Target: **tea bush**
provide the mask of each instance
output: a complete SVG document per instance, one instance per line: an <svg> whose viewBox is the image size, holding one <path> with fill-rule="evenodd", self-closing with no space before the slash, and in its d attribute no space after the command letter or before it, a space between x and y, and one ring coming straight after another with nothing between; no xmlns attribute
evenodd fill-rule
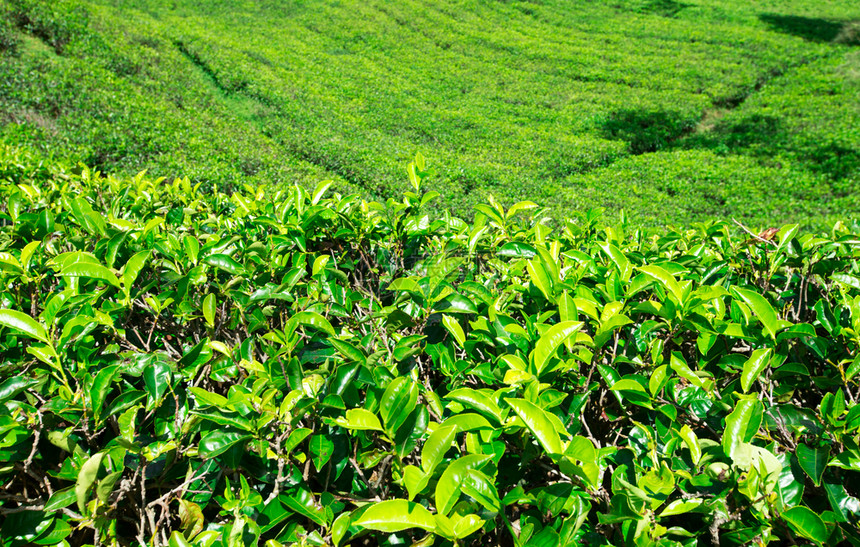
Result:
<svg viewBox="0 0 860 547"><path fill-rule="evenodd" d="M803 233L795 224L757 234L718 221L658 232L604 225L595 211L553 227L535 203L520 202L505 210L495 199L477 205L474 223L424 211L438 195L424 190L432 173L418 156L408 169L412 190L383 204L318 188L207 190L187 179L117 178L84 168L66 169L18 149L0 147L0 193L8 198L0 216L0 508L2 545L455 545L670 545L774 543L857 544L860 513L860 226L836 223L828 234Z"/></svg>

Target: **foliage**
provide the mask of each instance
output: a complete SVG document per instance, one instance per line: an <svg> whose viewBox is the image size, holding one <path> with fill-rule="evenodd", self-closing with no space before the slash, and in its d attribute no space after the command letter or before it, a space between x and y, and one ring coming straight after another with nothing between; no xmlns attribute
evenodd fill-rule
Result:
<svg viewBox="0 0 860 547"><path fill-rule="evenodd" d="M335 179L335 190L385 201L408 189L400 172L415 150L433 149L440 166L433 185L445 198L433 206L465 217L490 193L507 206L526 198L556 205L549 214L562 221L570 210L605 207L615 222L623 209L640 224L660 225L733 218L762 229L790 222L818 230L860 211L860 107L860 58L855 40L860 12L855 1L814 2L786 0L762 6L737 0L684 2L653 0L573 3L563 0L486 2L473 0L443 3L413 0L398 2L268 2L164 0L0 0L0 20L0 140L31 145L64 160L131 177L141 170L172 179L181 174L205 186L301 184L310 191L318 180Z"/></svg>
<svg viewBox="0 0 860 547"><path fill-rule="evenodd" d="M438 194L424 191L431 173L420 156L408 167L412 190L383 204L335 193L323 182L311 194L296 186L272 193L248 186L231 193L204 190L187 179L115 178L85 168L68 170L12 148L1 148L0 163L5 208L0 216L0 371L1 544L306 545L410 544L621 545L767 544L772 542L859 543L860 500L860 231L838 223L827 236L801 232L795 224L753 236L715 221L661 234L604 225L593 211L553 230L536 204L522 201L506 210L494 200L477 205L474 224L423 212Z"/></svg>

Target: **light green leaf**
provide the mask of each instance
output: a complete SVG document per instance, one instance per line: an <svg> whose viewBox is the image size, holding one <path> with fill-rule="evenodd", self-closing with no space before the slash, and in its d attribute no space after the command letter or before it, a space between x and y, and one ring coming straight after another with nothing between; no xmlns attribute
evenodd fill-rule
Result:
<svg viewBox="0 0 860 547"><path fill-rule="evenodd" d="M429 482L430 476L421 469L412 465L408 465L404 468L403 475L403 483L407 490L409 499L411 500L425 488Z"/></svg>
<svg viewBox="0 0 860 547"><path fill-rule="evenodd" d="M297 313L290 318L287 323L284 330L286 332L291 332L299 325L310 326L327 333L332 336L336 335L335 330L327 319L318 313L307 311L303 311Z"/></svg>
<svg viewBox="0 0 860 547"><path fill-rule="evenodd" d="M126 263L123 268L121 280L125 293L129 294L131 287L134 283L142 270L150 254L150 251L141 251L132 256Z"/></svg>
<svg viewBox="0 0 860 547"><path fill-rule="evenodd" d="M453 426L440 426L430 435L422 448L421 457L421 464L424 471L427 475L431 474L444 457L445 453L450 449L457 433L457 428Z"/></svg>
<svg viewBox="0 0 860 547"><path fill-rule="evenodd" d="M620 275L622 281L626 283L630 279L633 269L632 265L626 256L613 244L609 242L599 244L600 248L608 255L615 265Z"/></svg>
<svg viewBox="0 0 860 547"><path fill-rule="evenodd" d="M660 517L665 517L687 513L698 509L703 505L704 500L700 498L684 500L686 499L675 500L667 505L660 514Z"/></svg>
<svg viewBox="0 0 860 547"><path fill-rule="evenodd" d="M820 516L806 507L802 506L797 506L784 511L781 515L782 519L797 533L801 536L820 544L825 543L829 536L827 528Z"/></svg>
<svg viewBox="0 0 860 547"><path fill-rule="evenodd" d="M527 269L529 273L531 282L539 289L546 299L552 302L553 300L553 289L551 279L539 257L535 257L527 262Z"/></svg>
<svg viewBox="0 0 860 547"><path fill-rule="evenodd" d="M89 489L95 482L100 465L105 454L100 452L87 459L81 467L76 480L75 492L78 508L81 514L86 514L87 493Z"/></svg>
<svg viewBox="0 0 860 547"><path fill-rule="evenodd" d="M5 309L0 309L0 324L17 331L37 340L48 343L48 335L46 329L28 315L15 310Z"/></svg>
<svg viewBox="0 0 860 547"><path fill-rule="evenodd" d="M117 288L121 287L119 279L111 270L100 264L95 264L83 262L77 262L75 263L67 264L60 273L61 276L72 277L83 277L97 279L105 281Z"/></svg>
<svg viewBox="0 0 860 547"><path fill-rule="evenodd" d="M510 398L505 400L522 420L536 438L547 454L559 454L563 452L562 442L559 434L555 429L551 420L545 411L527 400Z"/></svg>
<svg viewBox="0 0 860 547"><path fill-rule="evenodd" d="M210 328L214 328L215 324L215 319L217 304L216 296L211 292L203 300L202 310L206 323Z"/></svg>
<svg viewBox="0 0 860 547"><path fill-rule="evenodd" d="M755 350L749 359L745 362L741 376L741 385L744 392L748 392L751 387L761 373L768 366L773 351L772 348L765 348Z"/></svg>
<svg viewBox="0 0 860 547"><path fill-rule="evenodd" d="M677 280L666 270L656 265L639 266L639 270L650 277L656 280L662 285L674 296L678 303L683 302L683 292Z"/></svg>
<svg viewBox="0 0 860 547"><path fill-rule="evenodd" d="M534 350L531 355L535 376L539 377L546 368L557 349L568 339L583 327L583 322L567 321L553 325L539 339Z"/></svg>
<svg viewBox="0 0 860 547"><path fill-rule="evenodd" d="M847 274L841 273L835 273L830 277L835 281L853 288L860 290L860 278L855 277Z"/></svg>
<svg viewBox="0 0 860 547"><path fill-rule="evenodd" d="M462 485L469 470L479 468L492 458L485 455L469 454L454 461L447 467L438 481L435 493L436 509L440 514L447 515L452 510L458 499L460 494Z"/></svg>
<svg viewBox="0 0 860 547"><path fill-rule="evenodd" d="M503 419L503 413L497 402L481 391L469 388L460 388L448 393L445 397L459 402L464 405L492 418L501 425Z"/></svg>
<svg viewBox="0 0 860 547"><path fill-rule="evenodd" d="M763 406L761 402L755 399L740 399L735 408L726 418L726 427L723 433L722 446L725 454L734 459L737 447L743 443L749 442L758 430L761 423L763 412Z"/></svg>
<svg viewBox="0 0 860 547"><path fill-rule="evenodd" d="M405 421L416 405L418 396L418 389L414 382L403 376L399 376L389 383L380 400L379 412L389 433L393 437L399 428Z"/></svg>
<svg viewBox="0 0 860 547"><path fill-rule="evenodd" d="M383 431L382 425L376 415L365 409L358 408L348 410L345 416L341 417L336 420L337 424L348 429L363 430L370 430Z"/></svg>
<svg viewBox="0 0 860 547"><path fill-rule="evenodd" d="M453 317L443 313L442 321L443 325L454 338L460 347L464 349L465 339L465 334L459 322Z"/></svg>
<svg viewBox="0 0 860 547"><path fill-rule="evenodd" d="M679 435L682 439L689 450L694 465L698 465L700 459L702 454L698 439L696 435L689 426L685 424L679 431Z"/></svg>
<svg viewBox="0 0 860 547"><path fill-rule="evenodd" d="M749 290L732 287L733 294L747 304L762 324L770 336L775 340L777 331L780 330L780 321L774 309L768 301L761 295L753 291Z"/></svg>
<svg viewBox="0 0 860 547"><path fill-rule="evenodd" d="M421 505L407 500L396 499L376 503L370 506L353 524L369 529L387 533L392 533L411 528L421 528L431 532L435 527L435 521L432 514Z"/></svg>

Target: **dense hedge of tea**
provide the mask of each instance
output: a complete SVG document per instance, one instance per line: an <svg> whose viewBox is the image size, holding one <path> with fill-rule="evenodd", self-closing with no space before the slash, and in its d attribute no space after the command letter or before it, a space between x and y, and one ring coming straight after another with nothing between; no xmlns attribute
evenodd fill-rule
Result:
<svg viewBox="0 0 860 547"><path fill-rule="evenodd" d="M204 191L186 179L116 178L85 169L68 170L10 147L0 152L0 293L0 545L252 545L642 545L859 543L860 495L860 228L837 223L828 234L804 233L794 224L755 235L715 221L676 231L650 232L603 224L593 212L553 227L531 201L504 209L494 200L478 205L474 223L424 212L436 194L424 190L431 177L420 156L408 168L413 190L382 204L318 189Z"/></svg>

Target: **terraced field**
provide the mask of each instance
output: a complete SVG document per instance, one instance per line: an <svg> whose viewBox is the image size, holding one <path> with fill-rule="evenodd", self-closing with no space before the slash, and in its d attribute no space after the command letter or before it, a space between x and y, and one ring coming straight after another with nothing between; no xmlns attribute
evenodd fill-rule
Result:
<svg viewBox="0 0 860 547"><path fill-rule="evenodd" d="M623 209L634 224L684 224L714 218L735 218L760 229L789 221L820 229L836 219L857 219L860 208L860 11L855 2L776 1L764 3L666 0L574 3L564 1L354 2L75 0L3 0L2 59L0 66L0 117L4 142L26 145L58 158L128 175L147 168L152 175L171 177L181 174L216 185L314 184L324 178L335 178L338 188L383 198L398 195L408 187L404 165L420 151L437 173L432 180L444 206L465 217L490 194L507 204L526 198L550 206L557 220L596 206L615 216Z"/></svg>

